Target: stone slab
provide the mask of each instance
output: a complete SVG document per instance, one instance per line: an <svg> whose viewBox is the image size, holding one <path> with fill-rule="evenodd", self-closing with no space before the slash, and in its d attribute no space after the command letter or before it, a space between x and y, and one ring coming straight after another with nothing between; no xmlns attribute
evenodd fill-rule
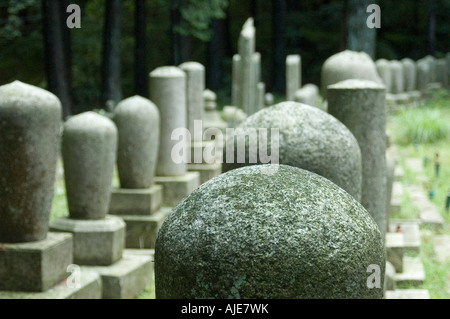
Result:
<svg viewBox="0 0 450 319"><path fill-rule="evenodd" d="M403 272L403 265L404 243L404 235L401 233L392 233L388 232L386 235L386 240L385 244L387 256L387 260L394 266L396 272Z"/></svg>
<svg viewBox="0 0 450 319"><path fill-rule="evenodd" d="M172 207L176 206L179 202L185 198L197 188L200 184L200 174L197 172L187 172L186 174L178 176L156 176L154 180L158 184L163 186L163 205Z"/></svg>
<svg viewBox="0 0 450 319"><path fill-rule="evenodd" d="M402 284L406 284L419 285L423 283L425 279L425 272L423 264L419 257L413 257L403 256L403 272L395 274L395 278L397 285Z"/></svg>
<svg viewBox="0 0 450 319"><path fill-rule="evenodd" d="M73 263L72 250L72 241L73 239L71 234L49 232L46 239L39 241L24 243L0 243L0 290L13 291L38 292L44 292L64 280L68 277L67 266Z"/></svg>
<svg viewBox="0 0 450 319"><path fill-rule="evenodd" d="M397 165L394 172L395 180L400 181L404 178L405 174L404 169L401 167L403 166Z"/></svg>
<svg viewBox="0 0 450 319"><path fill-rule="evenodd" d="M117 262L109 266L83 266L82 269L86 269L91 271L95 271L99 273L101 277L103 290L102 297L104 299L132 299L134 298L147 287L152 284L153 278L153 263L150 257L146 256L140 256L133 254L124 253L123 258Z"/></svg>
<svg viewBox="0 0 450 319"><path fill-rule="evenodd" d="M397 289L393 291L386 291L385 294L385 299L430 299L430 296L428 290L422 289Z"/></svg>
<svg viewBox="0 0 450 319"><path fill-rule="evenodd" d="M124 250L124 253L128 255L132 255L145 256L150 257L153 262L154 260L155 249L132 249L128 248Z"/></svg>
<svg viewBox="0 0 450 319"><path fill-rule="evenodd" d="M116 216L108 215L104 218L99 220L79 220L68 218L62 218L54 220L49 227L54 231L65 232L69 232L73 234L73 245L74 263L81 265L110 265L119 260L122 256L125 240L125 233L126 225L122 219Z"/></svg>
<svg viewBox="0 0 450 319"><path fill-rule="evenodd" d="M221 174L222 170L222 164L220 163L214 163L212 164L188 164L188 167L187 165L189 171L195 171L199 173L200 175L200 184L202 184L215 177Z"/></svg>
<svg viewBox="0 0 450 319"><path fill-rule="evenodd" d="M130 189L116 188L112 190L109 210L109 214L118 215L150 215L158 210L161 206L163 194L163 189L161 185L154 184L150 188L142 189Z"/></svg>
<svg viewBox="0 0 450 319"><path fill-rule="evenodd" d="M126 224L126 232L125 247L130 248L154 248L158 232L164 221L167 216L168 216L172 209L167 207L162 207L159 211L154 214L150 216L130 215L122 215L120 216Z"/></svg>
<svg viewBox="0 0 450 319"><path fill-rule="evenodd" d="M421 224L424 225L428 225L438 230L442 228L444 223L444 219L443 218L436 207L432 204L428 206L421 210L420 214Z"/></svg>
<svg viewBox="0 0 450 319"><path fill-rule="evenodd" d="M399 226L403 235L404 249L408 252L413 252L418 253L420 250L421 241L420 236L419 222L416 220L400 220L396 219L390 221L389 230L392 232L394 232L398 225Z"/></svg>
<svg viewBox="0 0 450 319"><path fill-rule="evenodd" d="M18 292L0 291L0 299L101 299L102 295L102 286L101 279L98 273L87 270L81 270L79 286L72 287L66 283L66 281L60 283L48 290L43 292Z"/></svg>
<svg viewBox="0 0 450 319"><path fill-rule="evenodd" d="M391 200L390 204L389 213L392 214L399 213L402 205L402 200L404 192L403 190L403 186L401 182L397 181L393 183Z"/></svg>
<svg viewBox="0 0 450 319"><path fill-rule="evenodd" d="M441 263L446 262L450 262L450 236L448 235L437 235L433 237L434 246L434 250L437 256L437 258Z"/></svg>

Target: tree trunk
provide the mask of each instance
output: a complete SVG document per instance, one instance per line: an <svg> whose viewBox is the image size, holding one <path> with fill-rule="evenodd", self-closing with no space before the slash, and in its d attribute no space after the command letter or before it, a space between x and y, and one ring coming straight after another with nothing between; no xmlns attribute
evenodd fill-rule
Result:
<svg viewBox="0 0 450 319"><path fill-rule="evenodd" d="M122 99L121 86L121 72L120 49L121 27L121 20L122 0L106 0L105 5L105 20L103 40L102 82L102 101L106 107L107 103L111 103L115 105Z"/></svg>
<svg viewBox="0 0 450 319"><path fill-rule="evenodd" d="M369 15L366 11L368 6L377 2L373 0L348 0L348 20L347 24L348 28L347 39L347 49L357 51L364 51L374 59L375 57L376 33L376 28L371 29L367 26L366 22Z"/></svg>
<svg viewBox="0 0 450 319"><path fill-rule="evenodd" d="M43 35L45 48L47 81L49 90L55 94L60 99L62 106L64 119L71 115L72 106L70 82L68 81L70 70L70 59L66 57L66 53L70 52L70 43L64 43L63 28L65 28L65 21L63 26L62 23L63 19L60 10L60 3L53 0L42 0L43 18ZM65 41L70 42L70 37Z"/></svg>
<svg viewBox="0 0 450 319"><path fill-rule="evenodd" d="M341 32L340 43L340 49L341 51L345 50L347 43L347 31L348 11L348 0L344 0L343 5L342 14L341 25L341 29L340 34Z"/></svg>
<svg viewBox="0 0 450 319"><path fill-rule="evenodd" d="M221 19L222 20L213 20L211 25L212 31L212 35L207 47L207 56L206 79L206 87L216 92L220 88L222 84L223 72L222 63L224 58L226 54L226 29L227 25L225 20Z"/></svg>
<svg viewBox="0 0 450 319"><path fill-rule="evenodd" d="M286 21L287 9L286 0L273 0L272 2L273 10L272 8L273 20L273 46L274 50L273 55L273 75L272 77L273 81L272 86L274 91L281 93L285 91L285 70L286 48Z"/></svg>
<svg viewBox="0 0 450 319"><path fill-rule="evenodd" d="M135 90L138 95L148 98L149 94L148 79L147 65L146 30L146 7L145 0L135 0L135 39L136 43L135 52Z"/></svg>
<svg viewBox="0 0 450 319"><path fill-rule="evenodd" d="M173 65L178 65L184 62L190 61L191 55L192 44L192 40L190 36L186 36L182 35L175 31L176 26L180 24L182 17L178 9L176 8L172 8L171 13L171 31L172 35L173 57Z"/></svg>
<svg viewBox="0 0 450 319"><path fill-rule="evenodd" d="M433 0L429 0L429 20L428 41L428 50L429 54L434 55L436 46L436 18L435 1Z"/></svg>

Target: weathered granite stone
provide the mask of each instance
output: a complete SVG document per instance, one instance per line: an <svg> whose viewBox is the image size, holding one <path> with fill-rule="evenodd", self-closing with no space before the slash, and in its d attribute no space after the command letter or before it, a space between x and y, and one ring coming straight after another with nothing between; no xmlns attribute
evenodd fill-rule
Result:
<svg viewBox="0 0 450 319"><path fill-rule="evenodd" d="M2 244L0 250L0 290L31 292L42 292L47 290L66 279L70 275L67 271L67 266L73 263L72 250L72 235L65 233L57 233L49 232L47 236L44 240L22 243L10 243Z"/></svg>
<svg viewBox="0 0 450 319"><path fill-rule="evenodd" d="M156 69L150 73L150 99L159 107L161 121L160 126L160 140L157 165L156 170L156 175L161 176L178 176L186 173L186 164L187 160L176 163L172 158L172 150L175 145L181 141L178 139L172 140L171 136L174 130L179 129L186 128L187 117L186 112L186 77L185 72L174 66L164 66ZM186 139L186 134L182 134L181 138Z"/></svg>
<svg viewBox="0 0 450 319"><path fill-rule="evenodd" d="M328 87L328 112L344 123L353 134L357 140L361 149L362 167L362 190L361 203L373 217L377 223L383 236L386 232L386 225L387 221L386 216L386 160L385 156L386 150L386 127L385 90L384 86L368 80L347 80Z"/></svg>
<svg viewBox="0 0 450 319"><path fill-rule="evenodd" d="M405 58L401 60L403 70L404 80L404 87L405 91L409 92L410 91L414 91L416 88L417 79L416 77L417 73L416 66L415 62L411 59L407 58Z"/></svg>
<svg viewBox="0 0 450 319"><path fill-rule="evenodd" d="M390 65L392 78L392 90L391 92L395 94L402 93L404 90L404 81L403 68L402 64L398 61L396 60L392 60L394 61L390 61Z"/></svg>
<svg viewBox="0 0 450 319"><path fill-rule="evenodd" d="M73 234L73 247L74 263L81 265L110 265L122 258L122 254L125 243L125 230L126 226L124 222L121 218L107 214L106 218L95 220L80 220L69 218L60 218L53 221L50 226L52 231L65 232L69 232Z"/></svg>
<svg viewBox="0 0 450 319"><path fill-rule="evenodd" d="M227 134L227 142L224 149L222 169L225 172L239 167L264 163L261 159L261 152L270 154L273 141L269 137L266 148L260 144L256 147L252 148L247 137L245 144L245 160L239 163L239 140L261 128L267 128L269 133L271 128L279 130L279 163L302 168L316 173L329 179L348 192L359 201L361 194L361 154L357 141L350 131L340 122L333 117L317 108L296 102L283 102L271 107L266 108L247 118L233 134ZM230 150L229 145L234 145L234 160L226 159ZM256 157L256 161L251 160Z"/></svg>
<svg viewBox="0 0 450 319"><path fill-rule="evenodd" d="M378 75L379 75L386 88L387 93L391 93L392 91L392 74L389 61L385 59L380 59L375 62Z"/></svg>
<svg viewBox="0 0 450 319"><path fill-rule="evenodd" d="M64 125L64 129L62 141L62 150L69 211L70 218L79 219L100 219L104 218L108 211L111 193L111 186L114 169L116 161L117 143L117 129L115 124L109 119L103 116L93 112L86 112L70 118Z"/></svg>
<svg viewBox="0 0 450 319"><path fill-rule="evenodd" d="M0 242L26 242L42 240L46 238L52 201L61 123L61 104L56 96L42 89L16 81L0 87L0 210Z"/></svg>
<svg viewBox="0 0 450 319"><path fill-rule="evenodd" d="M321 90L324 97L327 98L327 86L348 79L364 79L373 81L378 83L382 82L377 72L375 64L368 54L364 52L358 52L346 50L329 57L324 63L321 72Z"/></svg>
<svg viewBox="0 0 450 319"><path fill-rule="evenodd" d="M237 169L221 175L202 185L175 208L165 221L158 235L155 251L155 285L157 298L270 298L382 298L383 289L385 262L383 241L376 224L364 208L351 196L329 180L308 171L285 165L259 165ZM379 267L379 288L369 288L370 267ZM272 166L276 166L273 175L265 174Z"/></svg>
<svg viewBox="0 0 450 319"><path fill-rule="evenodd" d="M256 84L254 76L255 74L254 70L253 55L255 52L255 30L253 18L247 19L242 28L238 41L238 53L240 57L239 68L239 97L237 106L241 107L247 114L251 114L254 109Z"/></svg>
<svg viewBox="0 0 450 319"><path fill-rule="evenodd" d="M191 139L194 141L202 141L201 137L194 133L194 120L203 120L204 105L203 92L205 89L205 67L201 64L197 62L185 62L178 67L186 73L186 100L187 122L187 128L191 135Z"/></svg>
<svg viewBox="0 0 450 319"><path fill-rule="evenodd" d="M118 137L117 164L119 176L120 184L122 188L136 189L149 188L153 183L159 145L159 128L160 123L159 112L156 106L149 100L139 96L134 96L120 102L115 108L113 119L118 129Z"/></svg>
<svg viewBox="0 0 450 319"><path fill-rule="evenodd" d="M286 58L286 101L294 101L295 94L297 90L301 88L301 55L288 55Z"/></svg>

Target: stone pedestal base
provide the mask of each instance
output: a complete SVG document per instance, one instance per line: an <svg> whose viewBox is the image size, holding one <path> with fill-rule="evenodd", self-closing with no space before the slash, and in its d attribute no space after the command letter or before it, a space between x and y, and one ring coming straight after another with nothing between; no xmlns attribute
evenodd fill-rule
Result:
<svg viewBox="0 0 450 319"><path fill-rule="evenodd" d="M174 207L182 200L186 197L200 185L200 174L197 172L187 172L186 174L179 176L159 176L155 177L155 183L163 186L163 205L165 206Z"/></svg>
<svg viewBox="0 0 450 319"><path fill-rule="evenodd" d="M385 245L386 247L387 259L394 267L396 272L399 273L403 272L403 266L404 244L404 239L402 233L386 233L386 240Z"/></svg>
<svg viewBox="0 0 450 319"><path fill-rule="evenodd" d="M65 232L69 232L73 234L73 247L74 263L81 265L109 265L121 259L125 240L125 230L126 226L124 222L121 218L115 216L107 215L104 219L96 220L78 220L67 218L57 219L50 224L50 229L54 231Z"/></svg>
<svg viewBox="0 0 450 319"><path fill-rule="evenodd" d="M215 163L211 164L188 164L188 170L191 171L195 171L199 173L200 175L200 184L202 184L211 179L221 174L222 170L222 165L219 163Z"/></svg>
<svg viewBox="0 0 450 319"><path fill-rule="evenodd" d="M135 215L118 215L123 219L126 224L126 235L125 248L154 248L158 232L164 221L171 211L171 208L166 207L162 207L159 211L149 216Z"/></svg>
<svg viewBox="0 0 450 319"><path fill-rule="evenodd" d="M44 292L18 292L0 291L0 299L101 299L102 295L102 286L101 279L98 273L90 271L82 270L81 269L79 286L71 287L65 282L62 282L50 289Z"/></svg>
<svg viewBox="0 0 450 319"><path fill-rule="evenodd" d="M67 266L73 263L72 250L72 234L55 233L49 232L45 240L26 243L15 243L11 244L7 243L0 244L0 290L32 292L44 292L63 281L68 277Z"/></svg>
<svg viewBox="0 0 450 319"><path fill-rule="evenodd" d="M161 185L153 185L149 188L145 189L125 189L121 188L112 190L109 210L109 214L120 215L149 215L155 212L160 208L163 194Z"/></svg>
<svg viewBox="0 0 450 319"><path fill-rule="evenodd" d="M82 269L96 272L100 275L103 289L102 296L103 299L130 299L134 298L147 287L152 284L153 276L153 267L152 258L149 256L141 256L134 254L129 254L125 251L121 260L109 266L83 266Z"/></svg>

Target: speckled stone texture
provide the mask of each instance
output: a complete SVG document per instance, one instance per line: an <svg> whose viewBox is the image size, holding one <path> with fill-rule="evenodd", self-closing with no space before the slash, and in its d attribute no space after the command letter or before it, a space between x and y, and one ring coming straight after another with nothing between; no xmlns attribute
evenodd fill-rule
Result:
<svg viewBox="0 0 450 319"><path fill-rule="evenodd" d="M159 144L160 117L157 107L149 100L139 96L134 96L120 102L115 108L113 119L118 129L119 137L118 141L117 162L120 184L122 188L136 189L149 188L153 183L153 178L155 173Z"/></svg>
<svg viewBox="0 0 450 319"><path fill-rule="evenodd" d="M105 217L108 210L111 194L111 186L114 169L116 161L117 143L117 129L114 123L109 119L103 116L93 112L85 112L69 119L64 125L64 129L62 141L62 150L65 175L65 180L70 218L79 219L101 219Z"/></svg>
<svg viewBox="0 0 450 319"><path fill-rule="evenodd" d="M386 179L386 127L385 88L384 86L368 80L347 80L328 87L328 112L346 125L356 138L360 146L362 158L362 190L361 203L373 217L379 226L384 239L386 228L386 198L387 194Z"/></svg>
<svg viewBox="0 0 450 319"><path fill-rule="evenodd" d="M159 108L161 120L160 127L160 140L158 156L158 160L155 173L159 176L177 176L185 174L187 170L186 165L187 159L185 162L175 163L172 158L172 151L174 146L180 142L178 135L172 140L172 134L175 129L186 128L187 124L186 99L186 75L182 70L174 66L164 66L153 70L150 74L150 99ZM186 134L183 134L182 139L186 139Z"/></svg>
<svg viewBox="0 0 450 319"><path fill-rule="evenodd" d="M270 298L382 298L385 263L383 242L378 227L368 213L354 198L330 181L316 174L297 168L280 164L271 175L265 173L271 165L260 165L241 168L223 174L202 185L175 208L165 221L158 235L155 251L155 285L157 298ZM380 288L368 288L367 282L370 275L367 271L368 265L380 265Z"/></svg>
<svg viewBox="0 0 450 319"><path fill-rule="evenodd" d="M368 54L364 52L358 52L346 50L329 57L324 63L321 72L321 90L324 97L327 98L327 86L333 84L349 79L364 79L373 81L378 83L382 82L379 76L378 76L375 64Z"/></svg>
<svg viewBox="0 0 450 319"><path fill-rule="evenodd" d="M240 125L243 129L237 136L234 143L234 161L227 160L228 144L233 145L232 140L234 136L229 134L223 156L222 172L226 172L241 166L254 165L251 154L255 156L260 153L260 149L270 155L272 139L268 139L267 148L258 146L256 155L249 146L249 140L246 141L245 163L238 163L239 144L238 139L243 139L243 136L258 128L268 128L269 133L271 128L279 128L279 163L293 166L309 170L329 179L348 192L359 201L361 196L361 154L357 141L350 131L340 122L333 117L317 108L296 102L283 102L260 111L248 118ZM257 162L262 163L259 156Z"/></svg>
<svg viewBox="0 0 450 319"><path fill-rule="evenodd" d="M46 238L53 195L57 156L59 145L61 118L61 105L59 99L54 95L44 90L21 82L17 81L0 87L0 242L26 242L42 240Z"/></svg>

